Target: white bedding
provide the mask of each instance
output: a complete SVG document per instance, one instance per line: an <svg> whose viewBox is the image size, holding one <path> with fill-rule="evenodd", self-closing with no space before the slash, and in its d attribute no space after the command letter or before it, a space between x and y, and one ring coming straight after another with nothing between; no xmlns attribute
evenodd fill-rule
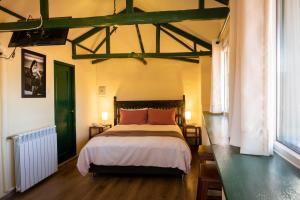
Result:
<svg viewBox="0 0 300 200"><path fill-rule="evenodd" d="M84 146L79 155L77 163L77 168L82 175L86 175L88 172L90 164L109 166L151 166L158 167L177 168L187 173L190 171L191 153L187 144L179 138L173 137L152 136L138 137L125 137L115 136L113 137L94 137ZM176 125L150 125L117 125L110 129L114 131L126 130L151 131L176 131L182 134L180 128Z"/></svg>

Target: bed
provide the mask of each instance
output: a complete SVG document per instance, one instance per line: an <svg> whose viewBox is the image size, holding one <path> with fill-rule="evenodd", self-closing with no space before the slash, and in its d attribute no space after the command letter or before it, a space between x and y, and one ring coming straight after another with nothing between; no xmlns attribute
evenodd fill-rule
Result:
<svg viewBox="0 0 300 200"><path fill-rule="evenodd" d="M79 155L77 163L77 168L82 175L86 175L88 172L110 174L137 174L180 175L186 174L190 171L191 155L190 149L183 136L181 129L185 122L184 116L185 104L185 96L180 100L164 100L130 101L119 101L114 96L114 127L96 137L93 138L84 146ZM121 109L144 109L142 108L163 109L176 109L175 117L176 125L129 124L124 125L120 125L120 113Z"/></svg>

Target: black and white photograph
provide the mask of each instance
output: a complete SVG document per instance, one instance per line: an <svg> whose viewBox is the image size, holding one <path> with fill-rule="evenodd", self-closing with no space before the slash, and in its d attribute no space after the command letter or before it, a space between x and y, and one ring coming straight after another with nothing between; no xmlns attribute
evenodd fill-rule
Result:
<svg viewBox="0 0 300 200"><path fill-rule="evenodd" d="M35 52L24 49L22 49L22 97L25 98L33 98L46 97L46 56Z"/></svg>

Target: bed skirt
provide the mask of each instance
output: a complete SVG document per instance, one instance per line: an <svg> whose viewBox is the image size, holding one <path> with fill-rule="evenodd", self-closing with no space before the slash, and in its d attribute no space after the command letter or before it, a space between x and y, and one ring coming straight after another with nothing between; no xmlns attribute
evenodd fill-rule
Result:
<svg viewBox="0 0 300 200"><path fill-rule="evenodd" d="M155 167L135 166L102 166L91 164L90 165L89 172L90 172L94 174L104 174L123 175L155 175L174 176L181 176L185 174L183 171L177 168L171 168Z"/></svg>

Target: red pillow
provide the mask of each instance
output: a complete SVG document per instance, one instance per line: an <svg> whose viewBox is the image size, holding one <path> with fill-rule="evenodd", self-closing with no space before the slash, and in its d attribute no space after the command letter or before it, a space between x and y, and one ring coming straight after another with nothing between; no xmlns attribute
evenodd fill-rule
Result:
<svg viewBox="0 0 300 200"><path fill-rule="evenodd" d="M118 123L122 125L135 124L146 124L147 122L147 113L148 113L147 109L131 110L120 109L120 123Z"/></svg>
<svg viewBox="0 0 300 200"><path fill-rule="evenodd" d="M158 125L175 125L176 123L175 118L176 112L175 108L171 108L173 109L149 109L148 112L148 122L149 124Z"/></svg>

